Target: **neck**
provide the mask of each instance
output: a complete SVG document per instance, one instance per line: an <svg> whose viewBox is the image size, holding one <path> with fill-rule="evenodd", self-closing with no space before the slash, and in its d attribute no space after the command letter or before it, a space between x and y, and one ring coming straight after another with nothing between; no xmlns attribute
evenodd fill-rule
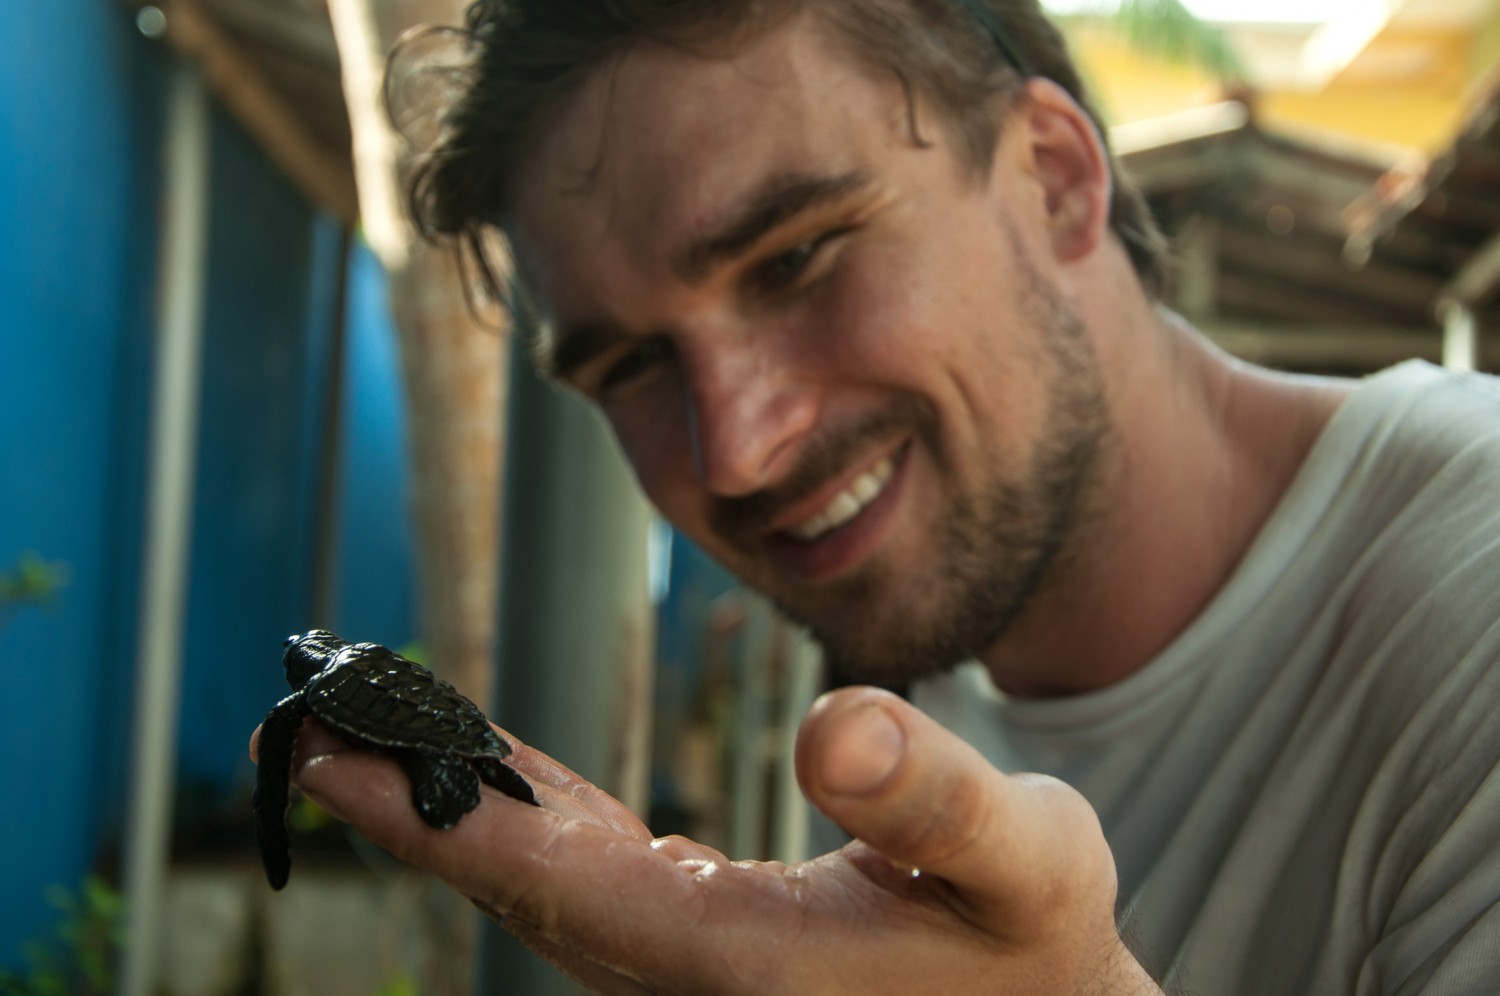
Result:
<svg viewBox="0 0 1500 996"><path fill-rule="evenodd" d="M1115 333L1095 337L1115 427L1114 443L1102 466L1096 514L1084 528L1016 627L983 657L998 687L1020 698L1083 693L1110 685L1138 671L1183 631L1221 589L1280 500L1317 437L1351 386L1347 383L1279 375L1241 363L1219 351L1177 317L1143 302L1132 320L1088 315L1091 328Z"/></svg>

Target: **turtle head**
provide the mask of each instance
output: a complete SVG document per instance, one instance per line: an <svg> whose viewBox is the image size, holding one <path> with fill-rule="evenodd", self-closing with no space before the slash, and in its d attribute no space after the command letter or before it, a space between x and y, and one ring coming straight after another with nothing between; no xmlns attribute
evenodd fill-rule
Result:
<svg viewBox="0 0 1500 996"><path fill-rule="evenodd" d="M327 667L338 650L347 645L344 641L328 630L313 629L303 634L289 636L284 642L283 664L287 681L294 690L299 690L315 675Z"/></svg>

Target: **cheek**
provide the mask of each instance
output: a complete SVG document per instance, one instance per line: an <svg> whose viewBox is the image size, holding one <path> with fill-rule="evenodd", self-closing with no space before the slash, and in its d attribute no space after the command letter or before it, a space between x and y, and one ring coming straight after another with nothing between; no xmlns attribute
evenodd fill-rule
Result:
<svg viewBox="0 0 1500 996"><path fill-rule="evenodd" d="M842 269L819 300L813 315L808 359L824 369L837 370L846 377L868 384L901 384L913 375L913 355L923 355L929 318L923 313L912 270L900 262L872 252L860 260L858 265Z"/></svg>
<svg viewBox="0 0 1500 996"><path fill-rule="evenodd" d="M820 319L827 326L825 361L863 385L919 398L933 414L932 457L950 472L970 465L982 453L986 460L1004 459L1034 429L1038 415L1034 334L1008 297L1012 286L989 265L982 245L945 246L940 240L910 240L899 249L870 252L835 285L820 306Z"/></svg>

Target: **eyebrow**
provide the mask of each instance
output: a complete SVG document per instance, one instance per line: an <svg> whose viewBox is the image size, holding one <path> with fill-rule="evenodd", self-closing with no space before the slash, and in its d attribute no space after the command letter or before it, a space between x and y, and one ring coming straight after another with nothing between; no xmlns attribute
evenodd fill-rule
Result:
<svg viewBox="0 0 1500 996"><path fill-rule="evenodd" d="M714 232L694 241L675 262L674 269L685 280L691 283L699 281L713 268L744 253L769 233L804 213L844 199L871 185L871 177L863 169L837 174L790 173L772 177L745 201L742 207Z"/></svg>
<svg viewBox="0 0 1500 996"><path fill-rule="evenodd" d="M712 269L744 254L768 234L806 213L841 201L872 186L872 178L864 169L835 174L790 173L774 176L752 193L718 229L692 242L673 262L673 269L686 283L699 283ZM629 331L608 320L583 322L553 329L548 342L536 354L537 362L548 375L561 380L620 341L631 337Z"/></svg>

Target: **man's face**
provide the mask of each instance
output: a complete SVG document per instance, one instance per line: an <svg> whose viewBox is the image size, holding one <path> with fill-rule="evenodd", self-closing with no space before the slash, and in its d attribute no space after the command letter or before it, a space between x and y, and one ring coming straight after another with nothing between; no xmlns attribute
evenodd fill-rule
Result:
<svg viewBox="0 0 1500 996"><path fill-rule="evenodd" d="M965 171L942 125L919 121L922 143L913 140L908 104L896 80L862 69L803 17L719 61L643 46L593 76L567 106L522 172L511 229L525 281L554 329L553 372L601 406L649 498L675 526L814 632L844 674L898 683L990 649L1057 565L1089 503L1095 456L1108 428L1091 347L1075 312L1033 256L1048 245L1006 189L1013 158L1001 154L986 178Z"/></svg>

